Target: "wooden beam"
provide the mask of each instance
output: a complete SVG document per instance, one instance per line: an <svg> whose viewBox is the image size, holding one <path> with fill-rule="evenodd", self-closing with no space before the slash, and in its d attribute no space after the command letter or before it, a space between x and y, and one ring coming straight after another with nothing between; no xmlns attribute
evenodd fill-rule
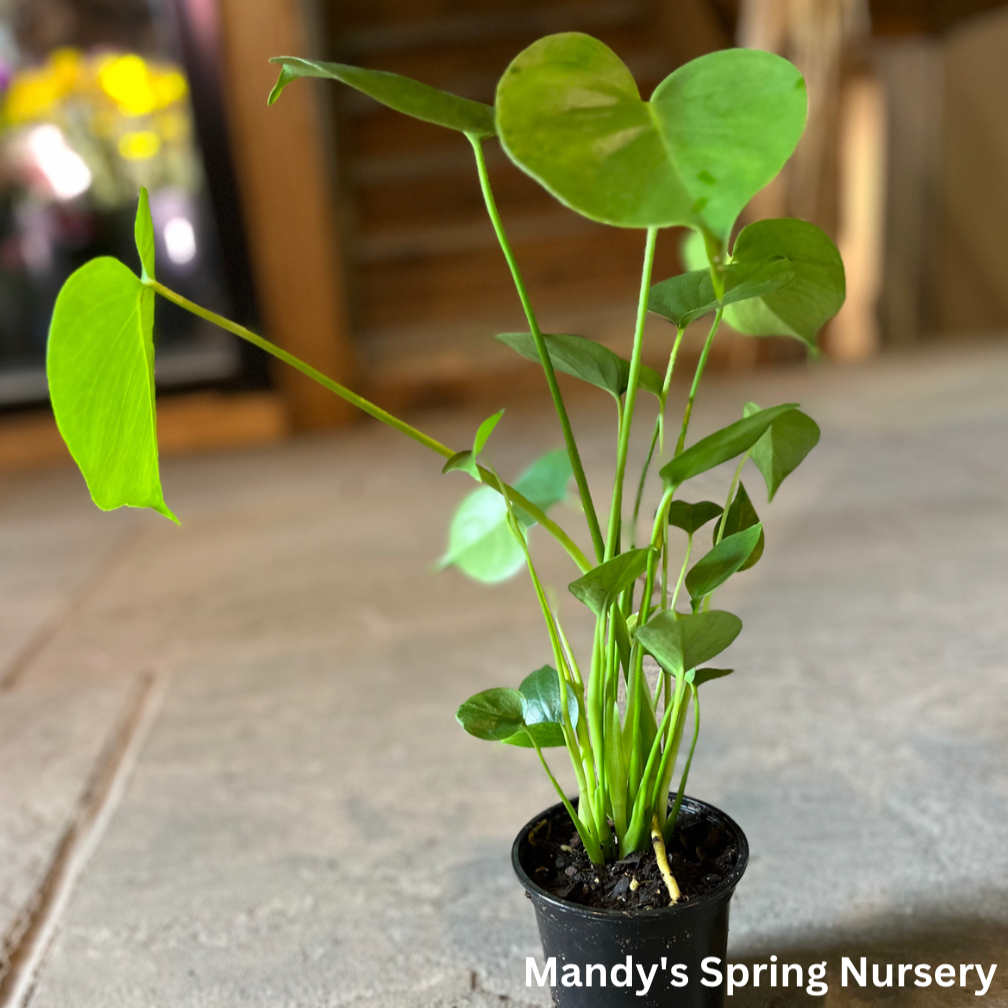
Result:
<svg viewBox="0 0 1008 1008"><path fill-rule="evenodd" d="M309 53L300 0L220 0L225 90L239 186L241 190L261 308L268 337L339 382L353 381L354 361L341 251L337 241L336 217L325 140L329 128L320 115L318 93L308 81L289 88L274 108L265 103L278 72L268 61L271 56ZM353 415L352 407L287 366L275 369L276 382L287 403L293 424L301 429L335 426Z"/></svg>

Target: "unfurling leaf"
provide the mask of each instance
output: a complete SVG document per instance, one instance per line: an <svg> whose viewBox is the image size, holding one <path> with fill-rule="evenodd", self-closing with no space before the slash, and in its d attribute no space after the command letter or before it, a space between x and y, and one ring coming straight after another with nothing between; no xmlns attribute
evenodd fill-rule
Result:
<svg viewBox="0 0 1008 1008"><path fill-rule="evenodd" d="M570 592L592 610L599 617L603 616L620 593L637 579L646 570L649 557L654 551L651 547L631 550L618 555L592 569L569 585Z"/></svg>
<svg viewBox="0 0 1008 1008"><path fill-rule="evenodd" d="M768 493L768 501L772 499L783 480L796 469L820 439L820 428L810 417L796 409L777 418L755 444L750 456L764 477ZM760 408L753 403L748 403L745 409L747 415L755 415Z"/></svg>
<svg viewBox="0 0 1008 1008"><path fill-rule="evenodd" d="M509 526L507 506L502 496L494 488L483 486L469 494L458 507L450 525L448 551L441 561L442 566L454 565L473 578L486 583L499 582L515 574L525 563L524 551ZM513 484L516 490L544 512L566 496L566 487L572 473L567 453L559 450L543 455ZM532 516L520 508L515 508L516 517L525 527L534 524Z"/></svg>
<svg viewBox="0 0 1008 1008"><path fill-rule="evenodd" d="M521 729L524 721L526 703L520 691L508 688L493 688L476 694L459 706L456 712L456 720L470 734L478 738L491 741L502 741Z"/></svg>
<svg viewBox="0 0 1008 1008"><path fill-rule="evenodd" d="M796 409L797 404L785 404L759 411L705 437L675 457L659 471L665 484L674 488L691 478L740 455L751 448L777 418L788 412Z"/></svg>
<svg viewBox="0 0 1008 1008"><path fill-rule="evenodd" d="M742 569L756 548L763 534L761 524L757 524L738 532L724 537L703 557L687 573L684 584L693 601L697 602L720 586L733 574Z"/></svg>
<svg viewBox="0 0 1008 1008"><path fill-rule="evenodd" d="M267 101L272 105L291 81L304 77L326 78L340 81L397 111L424 121L481 137L493 136L495 130L493 108L482 103L454 95L398 74L333 63L312 61L297 57L284 56L272 58L271 62L281 64L280 76Z"/></svg>
<svg viewBox="0 0 1008 1008"><path fill-rule="evenodd" d="M685 225L708 231L724 242L744 205L777 174L794 149L804 127L807 104L803 78L788 61L758 50L735 49L709 54L679 67L659 85L648 102L642 101L630 71L609 47L589 36L573 32L548 36L532 44L512 61L496 88L496 130L509 157L561 201L589 218L624 227Z"/></svg>
<svg viewBox="0 0 1008 1008"><path fill-rule="evenodd" d="M635 637L667 672L677 675L708 661L725 649L735 640L743 625L738 617L728 612L716 610L688 615L680 615L671 610L664 610L651 617L646 624L635 629Z"/></svg>
<svg viewBox="0 0 1008 1008"><path fill-rule="evenodd" d="M153 302L155 293L117 259L104 257L92 260L74 272L61 289L54 308L47 350L47 373L51 401L58 428L85 479L95 504L106 511L123 506L149 507L177 521L164 502L159 474L154 393ZM137 231L142 255L149 259L144 225L138 220Z"/></svg>
<svg viewBox="0 0 1008 1008"><path fill-rule="evenodd" d="M155 248L153 226L149 206L148 190L141 186L139 197L134 230L135 242L141 262L142 280L152 280L155 276Z"/></svg>
<svg viewBox="0 0 1008 1008"><path fill-rule="evenodd" d="M815 349L817 332L841 309L845 296L845 272L839 252L827 235L813 224L798 219L786 218L759 221L744 228L736 240L732 254L732 264L755 265L773 256L787 257L796 276L788 285L758 298L733 305L726 309L724 320L740 333L757 336L788 335Z"/></svg>

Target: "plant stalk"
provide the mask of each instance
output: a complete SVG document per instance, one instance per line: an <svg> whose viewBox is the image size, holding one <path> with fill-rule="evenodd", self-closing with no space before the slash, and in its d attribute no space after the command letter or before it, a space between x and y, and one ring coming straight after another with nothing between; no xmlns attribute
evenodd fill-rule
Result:
<svg viewBox="0 0 1008 1008"><path fill-rule="evenodd" d="M501 248L507 262L533 338L561 426L566 446L598 560L602 560L604 553L604 544L597 516L567 412L548 351L514 254L506 235L490 186L481 139L473 134L466 134L473 146L483 195L486 207Z"/></svg>
<svg viewBox="0 0 1008 1008"><path fill-rule="evenodd" d="M451 458L455 453L452 449L336 382L288 352L245 327L192 302L152 278L144 282L166 299L195 315L241 338L291 366L369 415L426 447L444 458ZM539 508L508 484L502 483L510 502L528 513L559 542L583 572L590 570L593 565L565 531ZM501 492L496 479L486 468L478 467L481 482Z"/></svg>

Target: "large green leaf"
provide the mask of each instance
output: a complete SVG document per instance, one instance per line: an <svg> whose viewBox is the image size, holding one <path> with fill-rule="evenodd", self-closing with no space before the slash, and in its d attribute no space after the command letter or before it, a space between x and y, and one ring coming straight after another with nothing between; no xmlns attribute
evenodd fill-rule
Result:
<svg viewBox="0 0 1008 1008"><path fill-rule="evenodd" d="M698 601L721 585L733 574L742 569L756 548L763 534L762 525L758 523L734 534L725 536L703 557L690 569L685 578L685 586L694 602Z"/></svg>
<svg viewBox="0 0 1008 1008"><path fill-rule="evenodd" d="M703 501L692 503L681 500L674 500L669 504L668 515L669 524L681 529L691 536L700 528L714 518L719 517L723 510L722 506L710 501Z"/></svg>
<svg viewBox="0 0 1008 1008"><path fill-rule="evenodd" d="M482 137L492 136L494 132L494 111L490 106L443 91L401 75L335 63L313 61L295 57L284 56L274 58L270 61L281 64L280 76L269 97L269 104L273 104L290 81L305 77L335 79L364 93L390 108L418 119Z"/></svg>
<svg viewBox="0 0 1008 1008"><path fill-rule="evenodd" d="M102 256L75 270L58 294L51 323L47 351L47 372L51 401L58 428L83 475L96 505L105 510L126 506L149 507L177 521L164 502L159 474L154 391L152 326L154 293L118 260Z"/></svg>
<svg viewBox="0 0 1008 1008"><path fill-rule="evenodd" d="M736 240L732 255L732 263L754 265L774 256L786 257L791 263L796 276L787 286L758 298L726 308L725 321L739 332L757 336L784 335L794 337L814 349L817 335L824 324L838 312L845 299L845 272L839 252L828 236L813 224L798 219L784 218L756 222L743 229Z"/></svg>
<svg viewBox="0 0 1008 1008"><path fill-rule="evenodd" d="M631 584L646 570L649 556L655 551L650 547L626 551L592 569L569 585L570 592L587 606L598 616L603 616L620 593Z"/></svg>
<svg viewBox="0 0 1008 1008"><path fill-rule="evenodd" d="M563 708L558 671L547 664L527 676L520 685L519 690L526 702L524 722L540 748L557 747L566 745L563 730ZM577 698L569 685L566 691L568 715L572 726L576 727L579 715ZM508 744L532 749L533 743L524 729L503 740Z"/></svg>
<svg viewBox="0 0 1008 1008"><path fill-rule="evenodd" d="M523 727L526 703L520 691L508 688L493 688L476 694L459 706L456 712L456 720L470 734L478 738L491 741L502 741Z"/></svg>
<svg viewBox="0 0 1008 1008"><path fill-rule="evenodd" d="M781 289L795 279L796 274L789 260L782 256L758 262L731 263L723 269L724 293L722 299L717 297L709 269L700 269L677 275L653 285L649 291L648 310L667 319L680 328L721 306L765 295Z"/></svg>
<svg viewBox="0 0 1008 1008"><path fill-rule="evenodd" d="M730 613L718 610L688 615L680 615L671 610L664 610L651 617L650 621L635 630L635 637L666 671L675 674L697 667L727 648L736 638L742 627L742 620Z"/></svg>
<svg viewBox="0 0 1008 1008"><path fill-rule="evenodd" d="M702 439L675 457L659 471L664 483L674 488L696 475L736 457L751 448L777 418L796 408L797 404L783 404L748 416L725 427Z"/></svg>
<svg viewBox="0 0 1008 1008"><path fill-rule="evenodd" d="M744 486L740 481L735 497L730 506L724 520L724 527L722 531L722 537L735 534L758 524L760 520ZM748 569L755 565L763 554L765 543L765 534L761 531L759 538L749 557L739 569L741 571ZM716 541L719 525L714 528L712 539Z"/></svg>
<svg viewBox="0 0 1008 1008"><path fill-rule="evenodd" d="M606 45L582 33L563 33L544 37L518 55L498 83L496 102L497 132L508 155L561 201L589 218L624 227L686 225L707 230L725 242L738 213L778 172L793 151L804 127L807 104L803 79L795 67L775 54L738 48L701 57L677 69L658 86L649 102L642 101L630 71Z"/></svg>
<svg viewBox="0 0 1008 1008"><path fill-rule="evenodd" d="M783 480L796 469L820 439L820 429L814 420L798 409L780 416L754 445L750 456L763 475L768 490L768 501L772 499ZM745 409L747 415L757 412L759 408L755 403L747 403Z"/></svg>
<svg viewBox="0 0 1008 1008"><path fill-rule="evenodd" d="M585 337L569 334L542 334L551 360L554 370L573 376L619 397L626 391L629 381L630 363L605 346ZM539 362L539 357L533 336L530 332L499 333L496 338L530 361ZM641 364L640 386L657 395L661 393L662 379L652 367Z"/></svg>
<svg viewBox="0 0 1008 1008"><path fill-rule="evenodd" d="M448 550L441 562L442 566L454 565L473 578L486 583L500 582L515 574L525 563L524 551L509 527L507 506L501 495L494 488L483 486L469 494L458 507L450 525ZM566 496L566 487L572 472L566 451L558 450L545 455L535 462L514 484L516 490L542 510L547 510ZM520 508L515 508L516 516L523 525L534 525L534 518Z"/></svg>

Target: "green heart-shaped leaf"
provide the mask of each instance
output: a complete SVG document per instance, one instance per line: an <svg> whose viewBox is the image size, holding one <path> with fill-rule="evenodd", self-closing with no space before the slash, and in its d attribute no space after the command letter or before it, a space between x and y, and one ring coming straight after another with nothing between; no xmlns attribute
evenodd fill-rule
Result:
<svg viewBox="0 0 1008 1008"><path fill-rule="evenodd" d="M525 562L524 551L509 527L507 506L501 495L491 487L483 486L469 494L457 508L450 525L448 550L440 562L441 566L454 565L473 578L486 583L495 583L506 579L521 569ZM566 496L566 487L572 473L567 453L561 449L545 455L535 462L514 484L515 489L539 508L546 511ZM515 508L516 516L525 527L534 524L534 519L520 508Z"/></svg>
<svg viewBox="0 0 1008 1008"><path fill-rule="evenodd" d="M707 682L719 678L724 677L733 673L734 669L720 669L707 667L705 668L692 670L686 674L686 680L697 688Z"/></svg>
<svg viewBox="0 0 1008 1008"><path fill-rule="evenodd" d="M493 688L476 694L459 706L456 712L456 720L470 734L478 738L491 741L501 741L509 737L522 728L525 714L525 700L519 691L508 688Z"/></svg>
<svg viewBox="0 0 1008 1008"><path fill-rule="evenodd" d="M728 612L716 610L688 615L680 615L671 610L664 610L651 617L650 621L635 630L635 637L666 671L676 676L709 660L729 646L741 631L742 623L738 617Z"/></svg>
<svg viewBox="0 0 1008 1008"><path fill-rule="evenodd" d="M743 229L736 240L732 255L732 263L753 265L773 256L786 257L791 263L796 276L787 286L755 299L736 304L726 309L724 320L740 333L758 336L784 335L794 337L814 349L817 335L824 324L838 312L845 299L845 272L839 252L827 235L813 224L796 219L783 218L756 222Z"/></svg>
<svg viewBox="0 0 1008 1008"><path fill-rule="evenodd" d="M750 456L763 475L768 490L768 501L772 499L783 480L796 469L820 439L820 428L810 417L798 410L794 410L779 417L754 445ZM747 403L745 409L747 415L753 414L760 408L754 403Z"/></svg>
<svg viewBox="0 0 1008 1008"><path fill-rule="evenodd" d="M481 137L491 136L495 133L493 108L485 104L454 95L398 74L361 68L337 63L320 62L294 57L274 57L271 62L281 64L280 76L267 101L272 105L291 81L304 77L324 78L337 80L366 94L390 108L418 119Z"/></svg>
<svg viewBox="0 0 1008 1008"><path fill-rule="evenodd" d="M658 86L649 102L642 101L632 75L615 53L599 41L581 33L562 33L541 39L516 56L498 84L495 109L498 134L508 155L562 202L589 218L618 226L637 227L684 225L706 230L725 242L738 213L778 172L793 151L804 128L807 104L803 79L795 67L778 56L755 50L734 49L703 56L677 69Z"/></svg>
<svg viewBox="0 0 1008 1008"><path fill-rule="evenodd" d="M693 601L697 602L720 586L733 574L740 570L751 556L763 534L762 525L757 524L734 534L725 536L703 557L687 573L684 583Z"/></svg>
<svg viewBox="0 0 1008 1008"><path fill-rule="evenodd" d="M795 409L797 404L784 404L776 407L763 410L725 427L702 439L675 457L659 471L665 484L674 488L691 478L739 455L751 448L776 419L785 413Z"/></svg>
<svg viewBox="0 0 1008 1008"><path fill-rule="evenodd" d="M569 334L542 334L554 370L576 377L617 397L626 391L629 381L630 363L605 346L585 337ZM530 361L539 362L539 357L532 334L528 332L500 333L496 338ZM662 379L652 367L641 364L640 385L657 396L661 395Z"/></svg>
<svg viewBox="0 0 1008 1008"><path fill-rule="evenodd" d="M570 592L600 617L606 613L618 595L638 578L647 568L648 558L654 550L650 547L626 551L592 569L569 585Z"/></svg>
<svg viewBox="0 0 1008 1008"><path fill-rule="evenodd" d="M551 666L547 665L526 676L518 690L526 700L525 725L533 734L536 744L541 748L564 746L565 742L562 726L563 722L563 707L558 672ZM572 726L576 727L579 715L577 699L572 688L567 687L567 708ZM522 730L503 740L508 744L529 748L533 747L526 731Z"/></svg>
<svg viewBox="0 0 1008 1008"><path fill-rule="evenodd" d="M674 500L669 504L668 517L669 524L681 529L691 536L701 527L722 514L723 508L719 505L710 501L703 501L692 503L680 500Z"/></svg>
<svg viewBox="0 0 1008 1008"><path fill-rule="evenodd" d="M724 294L720 299L716 296L709 268L701 269L677 275L651 287L648 299L648 310L667 319L680 328L700 317L722 306L762 296L781 289L795 279L796 274L789 260L782 256L755 263L733 263L723 268Z"/></svg>
<svg viewBox="0 0 1008 1008"><path fill-rule="evenodd" d="M92 260L74 272L61 289L54 308L47 349L47 373L52 406L59 430L84 477L96 506L105 510L126 506L151 508L173 520L177 520L164 502L159 474L153 368L154 352L152 337L154 292L117 259L105 257Z"/></svg>
<svg viewBox="0 0 1008 1008"><path fill-rule="evenodd" d="M735 497L729 508L724 520L724 528L721 536L728 536L744 530L759 523L759 518L744 486L740 481ZM765 535L761 533L759 540L749 557L739 570L747 570L756 564L763 554L765 543ZM718 528L716 525L711 540L716 539Z"/></svg>

